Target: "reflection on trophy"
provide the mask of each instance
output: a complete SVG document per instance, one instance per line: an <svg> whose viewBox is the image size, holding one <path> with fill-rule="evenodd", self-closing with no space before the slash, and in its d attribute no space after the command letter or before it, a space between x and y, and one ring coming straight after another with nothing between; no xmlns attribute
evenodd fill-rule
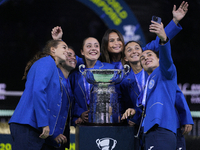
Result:
<svg viewBox="0 0 200 150"><path fill-rule="evenodd" d="M96 142L99 149L104 150L113 150L115 147L117 143L117 141L111 138L104 138L100 139L97 139Z"/></svg>
<svg viewBox="0 0 200 150"><path fill-rule="evenodd" d="M85 65L80 65L79 67L79 71L80 71L87 81L89 83L94 85L94 87L90 95L90 99L89 110L90 110L88 120L89 118L89 123L106 124L115 123L119 123L120 121L119 104L118 99L118 95L115 90L115 84L120 83L124 76L126 74L129 72L129 66L127 65L124 66L124 69L85 69ZM127 69L126 73L125 70L126 68Z"/></svg>

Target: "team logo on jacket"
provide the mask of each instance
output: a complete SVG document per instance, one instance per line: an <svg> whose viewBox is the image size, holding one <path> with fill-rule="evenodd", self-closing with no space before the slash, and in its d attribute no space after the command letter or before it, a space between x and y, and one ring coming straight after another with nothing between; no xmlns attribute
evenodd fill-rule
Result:
<svg viewBox="0 0 200 150"><path fill-rule="evenodd" d="M155 82L152 78L149 83L149 89L150 89L154 86Z"/></svg>

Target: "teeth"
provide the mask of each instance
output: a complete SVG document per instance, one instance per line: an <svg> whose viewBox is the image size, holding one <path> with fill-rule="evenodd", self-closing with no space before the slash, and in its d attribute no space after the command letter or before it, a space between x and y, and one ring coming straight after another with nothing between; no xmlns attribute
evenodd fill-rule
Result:
<svg viewBox="0 0 200 150"><path fill-rule="evenodd" d="M97 54L97 52L91 52L88 54Z"/></svg>
<svg viewBox="0 0 200 150"><path fill-rule="evenodd" d="M149 61L144 64L148 65L150 62Z"/></svg>

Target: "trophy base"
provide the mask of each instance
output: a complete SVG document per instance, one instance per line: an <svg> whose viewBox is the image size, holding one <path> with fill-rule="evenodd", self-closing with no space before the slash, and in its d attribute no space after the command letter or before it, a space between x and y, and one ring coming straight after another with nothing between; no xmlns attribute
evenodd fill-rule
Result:
<svg viewBox="0 0 200 150"><path fill-rule="evenodd" d="M135 128L132 126L93 126L77 125L75 133L75 146L76 150L95 150L99 149L104 150L112 150L110 149L117 150L137 150L135 149L134 149L135 143L136 145L134 136ZM116 143L115 147L114 144L114 143ZM126 140L125 138L126 136Z"/></svg>

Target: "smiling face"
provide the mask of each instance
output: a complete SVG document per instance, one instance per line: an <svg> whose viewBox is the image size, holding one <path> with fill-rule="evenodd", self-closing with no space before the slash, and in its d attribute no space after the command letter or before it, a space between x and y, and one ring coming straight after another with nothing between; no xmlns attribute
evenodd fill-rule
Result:
<svg viewBox="0 0 200 150"><path fill-rule="evenodd" d="M141 47L138 43L134 42L131 42L127 44L124 51L124 56L125 54L124 60L130 63L136 63L140 61L140 56L142 52L142 48Z"/></svg>
<svg viewBox="0 0 200 150"><path fill-rule="evenodd" d="M67 69L69 71L73 70L76 66L77 62L75 53L70 47L67 52L66 61L62 63L63 68Z"/></svg>
<svg viewBox="0 0 200 150"><path fill-rule="evenodd" d="M97 61L100 55L100 46L98 41L97 40L97 39L91 37L87 38L84 42L83 46L83 50L81 50L81 54L84 56L86 61Z"/></svg>
<svg viewBox="0 0 200 150"><path fill-rule="evenodd" d="M151 50L146 50L141 54L140 59L141 64L145 71L147 71L148 74L151 74L155 68L156 69L159 65L159 59L155 53Z"/></svg>
<svg viewBox="0 0 200 150"><path fill-rule="evenodd" d="M67 59L66 58L68 47L66 43L62 41L60 41L58 45L56 46L58 47L51 47L51 52L55 59L57 65L58 64L63 62Z"/></svg>
<svg viewBox="0 0 200 150"><path fill-rule="evenodd" d="M118 53L122 52L123 48L123 44L120 38L116 32L113 32L109 34L108 47L109 54L110 53Z"/></svg>

